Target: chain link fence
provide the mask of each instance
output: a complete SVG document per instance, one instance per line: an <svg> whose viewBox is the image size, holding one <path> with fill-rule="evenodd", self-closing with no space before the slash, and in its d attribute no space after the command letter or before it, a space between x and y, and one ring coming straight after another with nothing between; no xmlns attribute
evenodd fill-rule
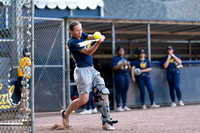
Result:
<svg viewBox="0 0 200 133"><path fill-rule="evenodd" d="M35 62L35 111L38 112L49 112L60 111L63 105L63 89L65 86L64 79L64 71L65 67L64 62L64 47L65 49L64 42L64 20L62 19L40 18L34 18L35 24L34 23L35 29Z"/></svg>
<svg viewBox="0 0 200 133"><path fill-rule="evenodd" d="M14 133L30 132L31 130L31 112L29 103L31 102L29 99L30 87L31 59L30 60L31 52L30 54L31 42L31 8L32 8L31 4L31 0L0 0L0 132L4 133L8 133L10 132Z"/></svg>

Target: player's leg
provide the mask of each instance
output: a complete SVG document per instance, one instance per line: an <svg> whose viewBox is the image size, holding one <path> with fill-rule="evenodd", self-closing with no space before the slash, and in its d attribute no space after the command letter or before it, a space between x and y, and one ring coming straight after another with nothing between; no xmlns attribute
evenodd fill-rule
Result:
<svg viewBox="0 0 200 133"><path fill-rule="evenodd" d="M92 99L93 95L92 98L90 92L89 94L89 99L86 105L86 109L85 109L81 112L79 113L82 114L91 114L92 112L91 113L91 108L90 107L93 100Z"/></svg>
<svg viewBox="0 0 200 133"><path fill-rule="evenodd" d="M72 101L71 103L66 110L61 110L60 112L62 117L62 121L63 125L67 128L69 127L69 116L72 111L76 109L82 105L87 103L89 99L89 93L83 93L85 94L79 93L79 98Z"/></svg>
<svg viewBox="0 0 200 133"><path fill-rule="evenodd" d="M117 75L117 77L116 75L114 79L115 81L116 95L115 95L117 106L117 111L123 111L122 107L121 106L121 98L124 86L125 86L125 80L123 76L121 75Z"/></svg>
<svg viewBox="0 0 200 133"><path fill-rule="evenodd" d="M167 79L169 86L170 95L172 102L172 106L177 106L175 104L175 100L174 87L174 77L172 73L171 72L167 72Z"/></svg>
<svg viewBox="0 0 200 133"><path fill-rule="evenodd" d="M155 105L154 98L154 90L151 80L150 76L146 76L148 77L145 77L145 84L147 88L148 91L151 104L151 108L158 108L161 106L156 104Z"/></svg>
<svg viewBox="0 0 200 133"><path fill-rule="evenodd" d="M129 74L125 75L124 74L125 82L123 90L122 95L123 106L126 111L130 110L131 109L127 107L127 93L129 86L130 78Z"/></svg>
<svg viewBox="0 0 200 133"><path fill-rule="evenodd" d="M22 101L21 99L21 103L19 107L21 113L24 114L25 112L25 107L23 106L26 106L26 102L28 102L29 98L30 90L28 89L27 88L24 92L23 88L20 88L20 93L24 95L21 95Z"/></svg>
<svg viewBox="0 0 200 133"><path fill-rule="evenodd" d="M145 84L149 94L149 98L151 103L152 106L154 102L154 91L152 85L152 81L151 83L150 77L146 76L148 77L145 77Z"/></svg>
<svg viewBox="0 0 200 133"><path fill-rule="evenodd" d="M80 93L79 94L79 98L76 99L71 102L71 103L66 110L64 114L64 115L69 116L72 111L76 109L82 105L86 104L88 102L89 98L89 94L87 93L84 94Z"/></svg>
<svg viewBox="0 0 200 133"><path fill-rule="evenodd" d="M95 108L94 98L91 92L90 91L89 98L90 104L92 108L91 111L93 113L97 113L96 106Z"/></svg>
<svg viewBox="0 0 200 133"><path fill-rule="evenodd" d="M180 73L178 72L176 72L174 76L174 88L175 88L178 99L178 100L182 100L181 97L180 84Z"/></svg>
<svg viewBox="0 0 200 133"><path fill-rule="evenodd" d="M67 128L69 127L69 116L72 111L76 109L82 105L87 103L89 99L89 94L91 90L92 86L92 75L90 69L91 68L75 68L74 73L74 79L77 85L78 92L79 94L79 98L74 100L74 101L71 102L71 103L66 110L61 110L60 113L64 127Z"/></svg>
<svg viewBox="0 0 200 133"><path fill-rule="evenodd" d="M96 98L97 100L98 98L98 108L99 108L102 115L102 121L103 129L108 130L113 130L115 129L113 125L113 124L118 122L116 119L115 121L110 118L110 111L109 100L109 96L110 92L109 92L108 88L105 87L105 83L102 77L101 77L99 72L94 69L94 75L95 77L93 82L94 90L93 88L93 93Z"/></svg>
<svg viewBox="0 0 200 133"><path fill-rule="evenodd" d="M106 85L102 85L98 84L98 86L97 84L94 90L93 88L93 90L95 94L96 99L98 99L98 107L102 115L102 124L103 129L108 130L114 130L115 128L114 129L113 124L117 123L119 121L113 120L110 118L110 112L109 97L110 92L109 91L105 86Z"/></svg>
<svg viewBox="0 0 200 133"><path fill-rule="evenodd" d="M180 73L181 72L177 71L174 76L174 89L175 87L177 97L180 105L183 106L184 106L184 103L182 101L182 96L180 88Z"/></svg>
<svg viewBox="0 0 200 133"><path fill-rule="evenodd" d="M20 112L19 116L20 118L23 114L24 117L25 111L26 102L28 102L30 91L29 89L24 90L23 87L23 83L22 85L23 78L22 77L18 77L17 80L17 86L16 87L20 89L21 97L21 102L19 106L19 112ZM30 82L30 81L28 81L27 83L29 86Z"/></svg>
<svg viewBox="0 0 200 133"><path fill-rule="evenodd" d="M139 89L140 91L140 96L141 104L144 105L145 105L145 90L144 81L142 77L143 76L138 76L140 77L136 77L136 81ZM144 107L144 109L145 109L145 108Z"/></svg>
<svg viewBox="0 0 200 133"><path fill-rule="evenodd" d="M85 109L90 110L90 107L92 103L93 99L92 100L93 95L92 97L91 93L89 93L89 99L87 103L87 108Z"/></svg>

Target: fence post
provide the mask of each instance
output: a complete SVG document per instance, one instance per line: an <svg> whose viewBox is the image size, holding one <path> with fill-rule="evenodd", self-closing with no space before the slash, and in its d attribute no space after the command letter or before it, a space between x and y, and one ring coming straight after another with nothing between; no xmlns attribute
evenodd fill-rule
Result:
<svg viewBox="0 0 200 133"><path fill-rule="evenodd" d="M66 66L66 78L65 82L66 80L66 84L67 98L66 96L67 100L67 105L68 107L71 101L70 98L71 94L70 89L70 58L69 49L70 48L66 47L66 62L65 62L66 64L65 68ZM65 21L66 27L66 44L67 46L67 42L69 38L69 25L67 20Z"/></svg>
<svg viewBox="0 0 200 133"><path fill-rule="evenodd" d="M116 56L115 55L115 25L113 21L112 26L112 57ZM114 111L116 108L115 95L116 92L115 89L114 74L114 70L112 75L113 79L113 107Z"/></svg>
<svg viewBox="0 0 200 133"><path fill-rule="evenodd" d="M34 104L35 106L34 101L34 91L35 93L34 84L34 0L32 0L31 3L31 34L32 32L31 41L31 56L32 54L31 59L31 63L32 61L31 67L31 71L32 69L31 74L32 75L31 82L31 132L34 133L35 133L35 123L34 110L35 112L34 108Z"/></svg>
<svg viewBox="0 0 200 133"><path fill-rule="evenodd" d="M67 108L66 107L66 90L65 85L66 87L65 80L65 71L66 73L65 68L65 24L63 19L62 24L62 54L63 68L63 109Z"/></svg>
<svg viewBox="0 0 200 133"><path fill-rule="evenodd" d="M147 24L147 33L148 47L148 58L151 63L151 35L150 28L150 24Z"/></svg>

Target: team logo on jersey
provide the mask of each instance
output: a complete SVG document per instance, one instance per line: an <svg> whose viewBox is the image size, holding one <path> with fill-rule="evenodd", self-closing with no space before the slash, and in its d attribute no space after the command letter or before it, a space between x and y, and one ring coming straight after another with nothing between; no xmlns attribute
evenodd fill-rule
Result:
<svg viewBox="0 0 200 133"><path fill-rule="evenodd" d="M146 68L146 62L141 62L140 65L141 68Z"/></svg>
<svg viewBox="0 0 200 133"><path fill-rule="evenodd" d="M174 58L173 58L171 59L170 59L169 63L174 63Z"/></svg>
<svg viewBox="0 0 200 133"><path fill-rule="evenodd" d="M89 48L91 47L91 44L90 44L85 47Z"/></svg>
<svg viewBox="0 0 200 133"><path fill-rule="evenodd" d="M85 47L89 48L91 47L91 44L90 44ZM87 39L84 40L87 41Z"/></svg>

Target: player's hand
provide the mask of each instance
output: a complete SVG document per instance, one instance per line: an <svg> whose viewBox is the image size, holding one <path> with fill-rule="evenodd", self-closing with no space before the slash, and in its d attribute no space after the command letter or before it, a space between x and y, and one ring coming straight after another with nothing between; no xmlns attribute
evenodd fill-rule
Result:
<svg viewBox="0 0 200 133"><path fill-rule="evenodd" d="M101 35L101 37L97 42L98 44L102 43L105 39L105 36L103 35Z"/></svg>
<svg viewBox="0 0 200 133"><path fill-rule="evenodd" d="M123 64L124 65L128 65L128 62L125 60Z"/></svg>
<svg viewBox="0 0 200 133"><path fill-rule="evenodd" d="M132 80L134 84L135 82L135 77L132 77Z"/></svg>
<svg viewBox="0 0 200 133"><path fill-rule="evenodd" d="M171 57L175 57L175 56L172 52Z"/></svg>

